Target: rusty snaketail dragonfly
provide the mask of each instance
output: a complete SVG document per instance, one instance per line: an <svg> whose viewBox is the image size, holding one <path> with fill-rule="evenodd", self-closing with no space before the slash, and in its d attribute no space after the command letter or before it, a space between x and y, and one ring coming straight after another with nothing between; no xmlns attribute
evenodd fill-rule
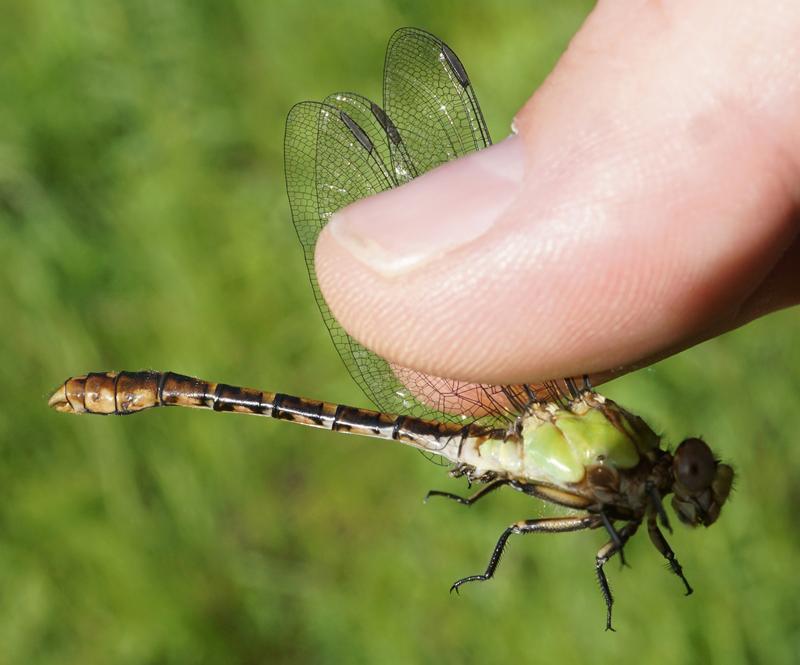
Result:
<svg viewBox="0 0 800 665"><path fill-rule="evenodd" d="M441 379L390 364L361 346L339 326L321 296L314 269L314 248L318 235L332 213L361 198L400 185L433 168L490 144L490 137L469 76L455 52L436 37L419 29L405 28L395 32L388 45L384 64L383 107L354 93L335 93L321 101L295 104L287 117L285 139L286 183L294 225L303 248L313 290L331 337L349 372L379 410L370 410L202 380L170 372L130 371L92 373L67 379L51 396L48 404L60 412L125 415L160 406L180 406L258 415L334 431L396 441L436 455L453 465L450 473L483 486L469 498L438 491L428 492L469 506L503 486L574 511L570 515L517 521L502 531L484 572L459 579L450 589L492 578L511 535L602 529L609 538L595 556L595 568L606 610L606 629L612 629L612 595L603 566L617 553L624 564L623 547L644 521L651 540L690 594L692 590L660 527L671 531L662 500L671 493L673 510L684 524L709 526L716 521L732 487L733 468L720 462L701 438L687 438L671 453L645 421L594 391L587 377L567 378L536 385L493 386Z"/></svg>

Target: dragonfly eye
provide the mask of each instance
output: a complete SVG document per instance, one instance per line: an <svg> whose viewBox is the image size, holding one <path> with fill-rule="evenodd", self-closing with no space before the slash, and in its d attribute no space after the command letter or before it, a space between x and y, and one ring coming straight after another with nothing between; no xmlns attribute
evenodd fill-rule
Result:
<svg viewBox="0 0 800 665"><path fill-rule="evenodd" d="M717 463L708 445L699 438L688 438L681 443L675 453L673 461L673 469L677 480L689 493L699 493L709 488L714 480L717 468Z"/></svg>
<svg viewBox="0 0 800 665"><path fill-rule="evenodd" d="M619 475L613 467L600 464L588 468L587 476L590 483L596 488L601 488L611 490L617 490L619 487Z"/></svg>

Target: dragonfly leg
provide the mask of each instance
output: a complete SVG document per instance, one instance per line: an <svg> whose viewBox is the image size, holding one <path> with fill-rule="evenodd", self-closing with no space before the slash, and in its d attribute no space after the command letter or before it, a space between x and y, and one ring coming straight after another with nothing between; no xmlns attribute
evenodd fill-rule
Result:
<svg viewBox="0 0 800 665"><path fill-rule="evenodd" d="M488 580L493 576L498 566L509 537L514 534L524 534L538 532L547 532L554 533L575 531L599 527L603 523L598 515L585 515L576 517L564 518L544 518L519 521L506 528L499 538L490 558L489 564L483 574L472 575L458 580L451 586L450 591L458 591L459 587L468 582Z"/></svg>
<svg viewBox="0 0 800 665"><path fill-rule="evenodd" d="M603 567L612 556L620 551L630 537L635 533L639 526L639 522L630 522L617 532L619 542L613 538L598 551L596 555L596 572L601 591L606 607L607 612L606 619L606 630L614 631L611 621L612 615L613 596L610 589Z"/></svg>
<svg viewBox="0 0 800 665"><path fill-rule="evenodd" d="M497 479L485 485L479 490L471 496L466 498L452 493L442 491L434 490L429 491L424 500L426 503L430 497L435 496L445 497L467 506L471 505L495 490L507 484L509 481L502 479Z"/></svg>
<svg viewBox="0 0 800 665"><path fill-rule="evenodd" d="M671 534L672 530L669 520L663 505L662 498L656 487L652 484L648 484L646 489L651 501L652 506L658 516L662 526Z"/></svg>
<svg viewBox="0 0 800 665"><path fill-rule="evenodd" d="M687 596L694 592L683 573L682 567L677 560L673 551L662 534L657 525L655 515L651 514L648 518L648 532L651 540L656 548L667 561L672 571L681 579L685 586Z"/></svg>
<svg viewBox="0 0 800 665"><path fill-rule="evenodd" d="M627 567L628 565L624 555L624 544L620 534L614 526L606 514L601 512L600 515L602 519L603 526L611 538L611 542L615 545L616 551L619 555L622 567Z"/></svg>

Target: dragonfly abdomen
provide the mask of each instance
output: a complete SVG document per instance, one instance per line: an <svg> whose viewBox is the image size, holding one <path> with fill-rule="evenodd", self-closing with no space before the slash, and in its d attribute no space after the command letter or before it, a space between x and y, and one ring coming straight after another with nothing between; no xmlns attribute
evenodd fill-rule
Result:
<svg viewBox="0 0 800 665"><path fill-rule="evenodd" d="M396 416L376 411L289 395L212 382L171 372L141 371L91 373L69 379L50 396L49 405L60 412L106 415L127 415L162 406L176 406L257 415L335 431L393 440L441 455L457 463L461 444L471 430L467 427L404 416Z"/></svg>
<svg viewBox="0 0 800 665"><path fill-rule="evenodd" d="M269 411L274 400L274 394L222 384L216 384L171 372L135 371L93 373L67 379L62 387L54 392L50 399L50 406L61 412L107 415L126 415L161 406L177 406L249 413L261 415L272 415Z"/></svg>

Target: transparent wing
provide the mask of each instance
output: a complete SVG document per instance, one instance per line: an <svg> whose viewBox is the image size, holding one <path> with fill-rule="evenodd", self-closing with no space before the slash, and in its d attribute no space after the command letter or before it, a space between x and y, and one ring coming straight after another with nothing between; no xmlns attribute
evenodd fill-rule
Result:
<svg viewBox="0 0 800 665"><path fill-rule="evenodd" d="M315 296L334 343L351 375L369 398L383 411L461 423L480 421L489 424L507 424L534 401L554 400L569 394L572 388L563 382L552 382L539 386L492 386L442 379L391 364L360 345L339 326L322 297L314 268L314 249L319 232L333 213L356 200L399 185L438 165L491 144L478 102L462 64L452 50L432 35L416 29L404 28L394 34L387 49L384 87L385 109L355 93L335 93L320 102L303 102L292 108L287 119L285 139L286 181L293 221L302 245Z"/></svg>
<svg viewBox="0 0 800 665"><path fill-rule="evenodd" d="M394 33L388 44L384 67L384 108L393 121L414 164L415 176L447 162L491 144L490 136L467 72L456 54L443 42L429 33L415 28L401 28Z"/></svg>

